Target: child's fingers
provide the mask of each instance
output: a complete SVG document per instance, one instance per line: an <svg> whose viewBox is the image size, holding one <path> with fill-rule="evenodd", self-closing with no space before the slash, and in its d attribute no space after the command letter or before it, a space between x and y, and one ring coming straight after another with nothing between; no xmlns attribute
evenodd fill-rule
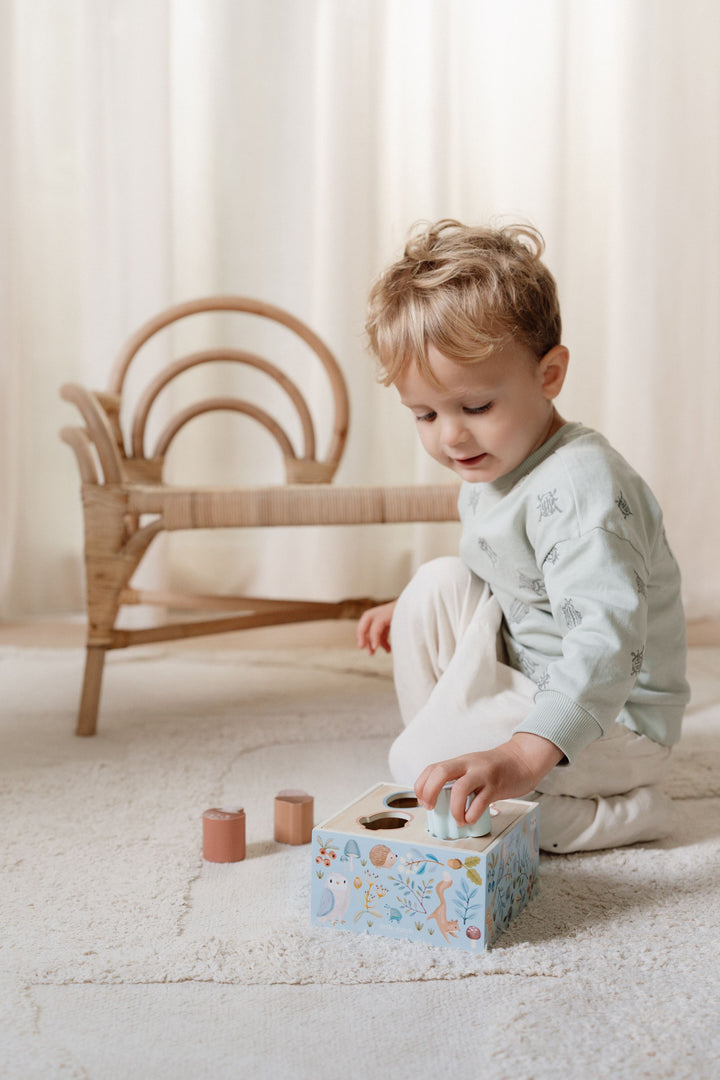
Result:
<svg viewBox="0 0 720 1080"><path fill-rule="evenodd" d="M467 809L465 816L465 822L471 825L476 823L482 814L488 807L491 801L490 796L482 791L476 791L475 795Z"/></svg>
<svg viewBox="0 0 720 1080"><path fill-rule="evenodd" d="M435 763L427 767L419 776L415 785L415 792L421 805L428 809L434 808L438 796L442 788L448 783L462 775L463 769L459 758L449 761Z"/></svg>
<svg viewBox="0 0 720 1080"><path fill-rule="evenodd" d="M361 648L368 648L372 654L376 646L373 642L374 633L373 635L374 618L372 609L367 611L363 614L358 622L356 629L356 639L357 645Z"/></svg>
<svg viewBox="0 0 720 1080"><path fill-rule="evenodd" d="M417 778L415 782L414 789L417 799L424 807L428 808L427 800L425 794L425 789L428 776L432 767L433 766L427 766Z"/></svg>
<svg viewBox="0 0 720 1080"><path fill-rule="evenodd" d="M371 655L381 646L388 654L391 650L389 635L391 620L394 603L393 603L366 610L359 619L356 629L356 643L361 648L367 648Z"/></svg>
<svg viewBox="0 0 720 1080"><path fill-rule="evenodd" d="M472 823L468 817L468 813L470 809L474 804L474 798L470 805L466 813L466 807L468 803L468 799L474 795L476 790L473 786L472 780L465 774L454 783L450 799L450 810L454 819L460 824Z"/></svg>
<svg viewBox="0 0 720 1080"><path fill-rule="evenodd" d="M460 824L474 824L490 802L490 793L485 786L478 782L478 777L473 775L468 763L463 757L427 766L417 779L415 785L415 792L421 805L427 809L433 809L442 788L449 783L453 784L450 799L450 811L454 819Z"/></svg>
<svg viewBox="0 0 720 1080"><path fill-rule="evenodd" d="M377 619L373 621L369 630L369 640L371 648L373 652L382 644L382 623Z"/></svg>
<svg viewBox="0 0 720 1080"><path fill-rule="evenodd" d="M366 636L367 632L367 611L360 618L356 627L356 642L359 647L364 647L367 640Z"/></svg>

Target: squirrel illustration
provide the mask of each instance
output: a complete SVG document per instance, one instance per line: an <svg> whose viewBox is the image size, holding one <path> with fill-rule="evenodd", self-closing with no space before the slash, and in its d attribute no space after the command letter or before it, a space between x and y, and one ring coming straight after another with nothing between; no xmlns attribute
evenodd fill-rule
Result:
<svg viewBox="0 0 720 1080"><path fill-rule="evenodd" d="M452 885L452 875L445 873L442 879L436 887L436 892L439 898L440 902L439 906L428 916L428 919L435 919L441 932L446 940L450 941L450 936L454 937L458 931L458 921L455 919L448 919L447 916L445 893Z"/></svg>

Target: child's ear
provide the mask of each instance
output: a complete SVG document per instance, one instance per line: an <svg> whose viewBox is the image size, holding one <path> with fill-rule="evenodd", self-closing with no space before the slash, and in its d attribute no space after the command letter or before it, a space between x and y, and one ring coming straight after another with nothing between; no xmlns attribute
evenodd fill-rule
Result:
<svg viewBox="0 0 720 1080"><path fill-rule="evenodd" d="M542 357L539 364L544 396L549 400L554 399L561 391L565 378L569 361L569 351L565 346L557 345Z"/></svg>

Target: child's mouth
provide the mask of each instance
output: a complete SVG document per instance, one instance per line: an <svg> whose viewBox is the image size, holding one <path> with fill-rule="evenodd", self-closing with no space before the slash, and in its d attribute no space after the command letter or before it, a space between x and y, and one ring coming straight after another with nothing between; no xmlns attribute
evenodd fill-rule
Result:
<svg viewBox="0 0 720 1080"><path fill-rule="evenodd" d="M463 459L456 459L456 464L457 464L463 467L472 467L481 463L487 456L484 452L477 455Z"/></svg>

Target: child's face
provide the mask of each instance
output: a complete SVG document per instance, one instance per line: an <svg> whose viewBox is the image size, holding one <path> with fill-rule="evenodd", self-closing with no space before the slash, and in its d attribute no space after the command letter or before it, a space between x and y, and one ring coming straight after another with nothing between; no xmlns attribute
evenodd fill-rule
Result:
<svg viewBox="0 0 720 1080"><path fill-rule="evenodd" d="M458 364L445 357L433 345L428 345L428 359L441 387L437 389L413 363L395 381L402 402L415 414L421 442L431 456L469 482L494 481L511 472L546 441L564 423L554 410L553 401L562 387L568 360L567 349L558 345L538 362L527 347L511 341L484 360L473 363Z"/></svg>

